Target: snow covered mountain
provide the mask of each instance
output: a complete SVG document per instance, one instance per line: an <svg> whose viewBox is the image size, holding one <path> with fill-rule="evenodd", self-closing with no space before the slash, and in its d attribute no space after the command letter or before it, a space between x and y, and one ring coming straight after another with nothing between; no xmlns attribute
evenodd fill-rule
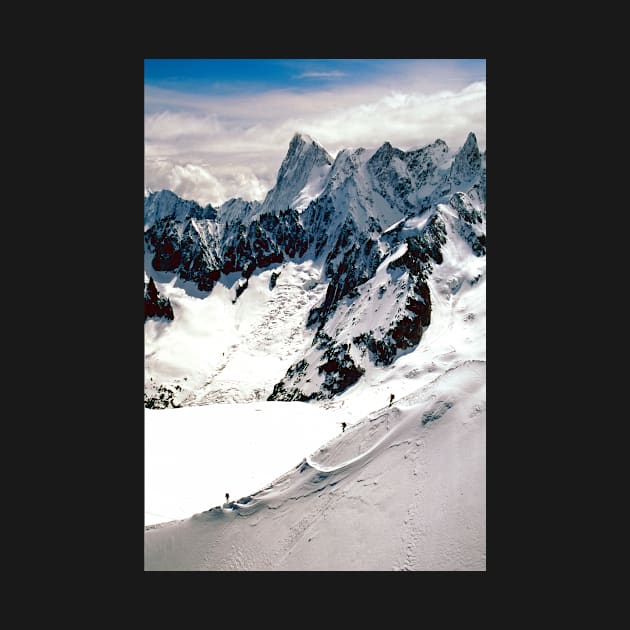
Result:
<svg viewBox="0 0 630 630"><path fill-rule="evenodd" d="M456 151L440 140L407 153L386 143L377 149L344 149L333 159L317 142L299 133L293 137L275 185L262 202L231 199L215 209L182 199L170 191L145 191L145 570L485 570L486 158L472 132Z"/></svg>
<svg viewBox="0 0 630 630"><path fill-rule="evenodd" d="M277 178L276 185L270 190L261 206L261 212L274 212L291 207L299 212L306 208L310 201L320 194L334 160L324 148L308 135L296 133L291 140L287 154L280 167Z"/></svg>
<svg viewBox="0 0 630 630"><path fill-rule="evenodd" d="M263 397L273 400L320 400L335 397L354 385L371 365L386 366L417 346L432 321L433 301L445 285L453 296L464 283L476 283L485 271L486 167L472 132L458 151L451 151L442 140L406 153L386 143L376 150L345 149L333 160L323 147L306 135L294 134L275 184L262 203L233 198L217 209L181 199L169 190L145 194L145 278L154 278L159 291L173 306L173 320L146 323L148 401L157 387L181 391L172 404L191 405L212 402L217 378L229 367L251 359L258 333L266 330L296 341L283 344L273 368L255 387L236 396L237 401ZM247 325L231 331L232 344L223 348L219 359L216 320L190 325L193 311L216 318L219 309L227 318ZM210 344L216 347L201 361L195 348ZM277 324L278 318L292 322L289 330ZM246 352L242 341L252 342Z"/></svg>

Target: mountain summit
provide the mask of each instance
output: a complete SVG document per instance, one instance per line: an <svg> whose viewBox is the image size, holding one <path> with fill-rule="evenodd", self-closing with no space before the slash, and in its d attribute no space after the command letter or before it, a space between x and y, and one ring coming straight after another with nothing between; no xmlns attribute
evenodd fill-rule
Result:
<svg viewBox="0 0 630 630"><path fill-rule="evenodd" d="M270 190L262 204L260 212L276 212L290 207L299 211L303 210L320 192L333 160L326 150L309 136L305 134L295 133L289 145L288 151L280 167L277 178L276 185Z"/></svg>

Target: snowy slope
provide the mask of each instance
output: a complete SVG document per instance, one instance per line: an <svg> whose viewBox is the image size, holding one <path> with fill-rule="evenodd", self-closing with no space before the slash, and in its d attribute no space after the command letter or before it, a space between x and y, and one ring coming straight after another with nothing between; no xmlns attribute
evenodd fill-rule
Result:
<svg viewBox="0 0 630 630"><path fill-rule="evenodd" d="M341 410L328 410L298 402L274 403L260 401L253 403L217 404L145 412L145 525L186 518L222 501L226 492L237 498L262 487L285 472L298 460L341 431L340 422L347 418Z"/></svg>
<svg viewBox="0 0 630 630"><path fill-rule="evenodd" d="M159 387L167 383L177 405L195 405L216 402L241 402L266 399L291 364L309 348L314 332L306 328L307 313L322 296L326 286L318 283L319 269L308 260L301 264L290 262L274 266L250 276L247 290L234 302L240 275L236 273L220 277L209 299L201 294L191 295L195 288L164 274L156 274L156 284L160 293L170 300L175 316L172 322L148 321L145 327L145 386L147 395L155 395ZM272 274L278 274L274 288L270 287Z"/></svg>
<svg viewBox="0 0 630 630"><path fill-rule="evenodd" d="M393 406L375 410L294 465L292 469L262 489L177 522L149 528L145 531L145 570L485 570L485 363L469 360L435 378L433 382L408 394Z"/></svg>

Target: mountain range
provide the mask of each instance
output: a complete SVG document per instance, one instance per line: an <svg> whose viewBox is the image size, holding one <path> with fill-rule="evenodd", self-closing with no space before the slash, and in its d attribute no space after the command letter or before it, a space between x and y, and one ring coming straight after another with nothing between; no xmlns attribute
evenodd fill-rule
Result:
<svg viewBox="0 0 630 630"><path fill-rule="evenodd" d="M296 133L292 138L273 187L262 201L228 200L217 208L182 199L170 190L144 193L145 319L145 407L202 405L226 394L225 373L235 372L230 400L267 399L289 401L330 400L347 391L374 368L385 368L422 343L423 335L432 324L436 301L450 300L463 286L474 287L485 274L486 232L486 154L480 152L474 132L469 133L462 146L453 151L442 139L415 150L403 151L386 142L377 149L344 149L333 158L313 137ZM266 351L276 359L272 365L249 375L243 365L256 363L252 356ZM229 331L223 317L242 325Z"/></svg>

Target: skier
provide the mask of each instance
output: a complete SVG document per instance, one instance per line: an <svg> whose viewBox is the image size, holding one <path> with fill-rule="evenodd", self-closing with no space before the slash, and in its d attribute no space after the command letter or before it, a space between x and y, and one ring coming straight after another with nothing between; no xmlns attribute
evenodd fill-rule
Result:
<svg viewBox="0 0 630 630"><path fill-rule="evenodd" d="M389 407L391 407L392 403L394 399L394 395L393 393L391 394L390 395Z"/></svg>
<svg viewBox="0 0 630 630"><path fill-rule="evenodd" d="M225 494L226 502L227 504L229 501L229 493L227 493Z"/></svg>
<svg viewBox="0 0 630 630"><path fill-rule="evenodd" d="M342 422L341 424L342 428L342 432L345 432L345 429L347 425L346 422Z"/></svg>

